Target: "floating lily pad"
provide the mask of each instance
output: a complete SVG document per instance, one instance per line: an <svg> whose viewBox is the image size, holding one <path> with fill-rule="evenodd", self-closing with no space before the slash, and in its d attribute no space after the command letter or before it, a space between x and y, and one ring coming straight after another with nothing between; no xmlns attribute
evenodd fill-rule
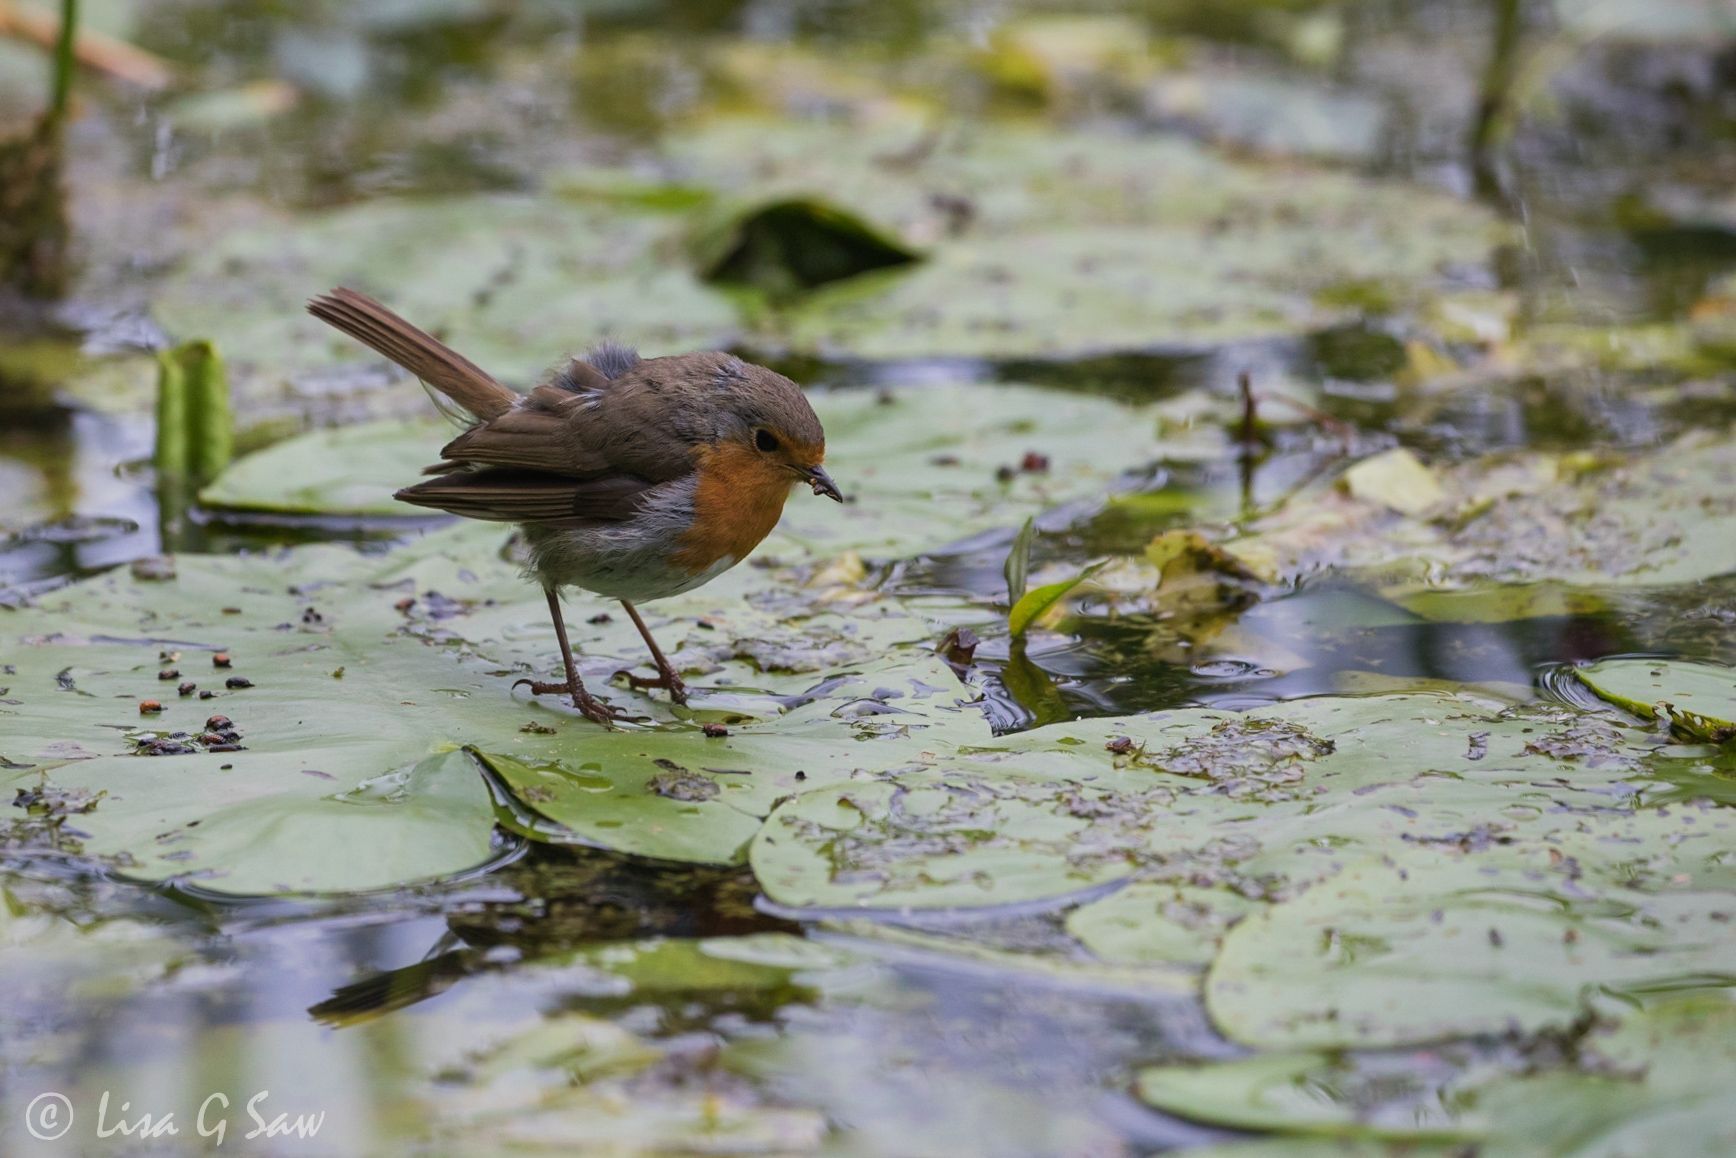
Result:
<svg viewBox="0 0 1736 1158"><path fill-rule="evenodd" d="M777 810L755 840L750 854L754 870L766 892L784 905L812 908L937 908L994 906L1067 895L1127 875L1134 867L1126 857L1092 855L1083 848L1082 837L1102 794L1061 783L993 776L916 772L885 780L855 782L803 794Z"/></svg>
<svg viewBox="0 0 1736 1158"><path fill-rule="evenodd" d="M805 777L811 785L913 756L929 726L986 739L987 726L973 710L959 709L956 677L929 651L930 626L885 604L853 608L789 594L774 612L755 612L742 598L762 573L747 568L686 606L686 632L719 638L721 655L677 647L674 653L709 665L694 681L694 710L731 720L737 735L713 740L661 700L608 687L612 672L642 662L642 645L625 617L573 625L591 687L645 716L656 732L605 734L558 702L515 699L512 680L555 662L541 597L500 554L501 529L474 525L439 534L381 560L330 547L308 547L274 557L180 557L174 580L146 581L118 571L53 592L35 609L6 614L9 691L2 705L7 785L30 789L42 783L106 793L95 808L72 819L87 854L115 857L128 874L146 880L186 879L216 891L250 894L355 891L456 874L490 862L516 843L494 833L498 813L482 773L492 767L520 826L545 839L581 841L669 860L736 861L765 811ZM762 673L740 655L754 644L728 628L776 637L798 673ZM917 644L904 666L850 667L901 642ZM716 801L652 783L659 775L718 785ZM789 734L749 732L749 725L789 713L798 706ZM214 712L229 717L234 739L204 725ZM708 612L713 632L693 627ZM147 698L164 709L141 715Z"/></svg>
<svg viewBox="0 0 1736 1158"><path fill-rule="evenodd" d="M1407 847L1473 850L1491 868L1562 873L1561 858L1576 856L1610 887L1716 867L1714 840L1736 820L1614 811L1607 804L1641 774L1643 747L1614 728L1561 722L1545 712L1493 712L1485 703L1450 695L1310 699L1241 715L1189 710L1058 725L974 745L954 755L933 748L919 769L837 784L798 796L774 810L749 855L767 895L785 905L830 908L951 908L1059 899L1097 884L1138 874L1233 890L1250 899L1279 900L1332 878L1346 859ZM1608 863L1601 849L1660 840L1665 832L1692 837L1649 869L1641 862ZM1167 930L1161 954L1198 960L1230 921L1202 921L1191 949L1179 930ZM1120 960L1139 953L1139 930L1130 932Z"/></svg>
<svg viewBox="0 0 1736 1158"><path fill-rule="evenodd" d="M1173 965L1202 968L1208 965L1216 954L1219 939L1238 921L1265 906L1261 903L1224 888L1202 888L1184 883L1135 883L1068 913L1066 928L1098 957L1109 962L1149 966Z"/></svg>
<svg viewBox="0 0 1736 1158"><path fill-rule="evenodd" d="M1427 508L1431 518L1403 517L1375 498L1357 498L1324 485L1298 496L1227 546L1257 569L1292 578L1329 568L1351 573L1386 587L1398 598L1429 589L1491 581L1510 584L1552 582L1568 585L1614 587L1696 582L1736 571L1736 440L1728 433L1697 432L1655 451L1612 463L1571 457L1495 455L1440 472L1445 498Z"/></svg>
<svg viewBox="0 0 1736 1158"><path fill-rule="evenodd" d="M426 516L426 510L397 502L392 496L397 489L415 482L455 431L449 424L433 420L387 421L314 431L244 457L199 494L201 503L217 508L295 514Z"/></svg>
<svg viewBox="0 0 1736 1158"><path fill-rule="evenodd" d="M1288 168L1278 180L1269 170L1222 159L1193 142L1165 136L1131 137L1082 129L1062 133L1029 126L979 125L967 134L938 134L911 165L897 160L921 134L898 122L840 135L833 124L724 118L672 137L667 150L680 177L731 192L751 189L758 196L823 194L836 204L857 209L932 252L919 267L821 289L770 324L770 335L803 350L868 357L1061 355L1115 349L1141 349L1310 332L1355 319L1356 311L1321 303L1318 291L1350 281L1380 280L1396 303L1425 295L1448 265L1485 262L1503 232L1483 210L1419 190L1330 172Z"/></svg>
<svg viewBox="0 0 1736 1158"><path fill-rule="evenodd" d="M1139 1092L1148 1103L1179 1116L1226 1127L1277 1132L1285 1137L1272 1152L1314 1153L1309 1135L1333 1137L1344 1148L1321 1152L1355 1154L1375 1139L1406 1143L1403 1153L1431 1140L1475 1143L1479 1154L1515 1156L1547 1151L1573 1155L1668 1152L1720 1155L1736 1140L1736 1115L1728 1109L1728 1083L1736 1073L1728 1038L1736 1010L1721 993L1650 998L1644 1008L1609 1009L1622 1023L1592 1028L1581 1047L1582 1069L1516 1069L1485 1062L1465 1066L1440 1055L1420 1066L1415 1055L1374 1054L1274 1053L1226 1062L1157 1067L1142 1072Z"/></svg>
<svg viewBox="0 0 1736 1158"><path fill-rule="evenodd" d="M1573 676L1601 699L1649 720L1664 714L1676 730L1694 739L1720 743L1736 736L1736 670L1720 665L1687 661L1619 659L1607 660L1573 669Z"/></svg>
<svg viewBox="0 0 1736 1158"><path fill-rule="evenodd" d="M607 337L640 346L649 354L725 346L738 329L733 308L724 297L701 284L676 256L679 225L668 216L618 206L505 196L478 197L370 202L326 213L240 224L197 253L160 287L153 301L153 314L174 337L211 339L228 357L243 416L253 422L283 404L285 382L339 367L378 363L378 357L305 314L306 298L333 285L350 284L374 292L398 313L442 337L472 360L507 382L528 383L561 358ZM342 390L309 382L288 395L342 396Z"/></svg>
<svg viewBox="0 0 1736 1158"><path fill-rule="evenodd" d="M1234 1128L1351 1137L1373 1137L1411 1141L1479 1140L1484 1134L1482 1115L1429 1090L1402 1091L1390 1067L1364 1067L1351 1060L1318 1053L1266 1053L1233 1061L1157 1067L1141 1071L1138 1092L1147 1103L1182 1117Z"/></svg>
<svg viewBox="0 0 1736 1158"><path fill-rule="evenodd" d="M1246 1044L1282 1049L1393 1045L1566 1024L1578 1016L1588 995L1597 990L1643 990L1736 984L1736 933L1718 915L1730 907L1727 893L1680 892L1600 902L1575 898L1575 889L1474 857L1410 856L1356 863L1295 898L1250 917L1230 932L1208 978L1207 998L1214 1021L1229 1037Z"/></svg>

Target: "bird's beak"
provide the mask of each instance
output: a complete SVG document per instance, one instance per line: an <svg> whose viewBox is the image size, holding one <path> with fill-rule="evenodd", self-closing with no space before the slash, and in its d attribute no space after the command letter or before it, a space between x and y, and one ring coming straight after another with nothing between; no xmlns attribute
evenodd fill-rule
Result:
<svg viewBox="0 0 1736 1158"><path fill-rule="evenodd" d="M822 467L816 466L801 470L802 477L812 488L815 495L828 497L840 503L844 501L843 496L830 476Z"/></svg>

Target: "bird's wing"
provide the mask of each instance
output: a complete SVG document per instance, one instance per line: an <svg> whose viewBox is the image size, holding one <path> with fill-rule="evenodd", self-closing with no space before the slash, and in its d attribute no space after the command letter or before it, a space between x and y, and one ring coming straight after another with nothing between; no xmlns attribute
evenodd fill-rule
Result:
<svg viewBox="0 0 1736 1158"><path fill-rule="evenodd" d="M621 473L659 482L686 476L694 469L692 433L683 428L662 382L633 373L612 381L583 361L575 360L550 380L534 388L513 409L475 425L442 448L441 457L454 462L542 471L580 479Z"/></svg>
<svg viewBox="0 0 1736 1158"><path fill-rule="evenodd" d="M476 424L442 448L441 458L453 463L508 467L582 478L613 473L613 465L602 448L589 444L584 437L585 411L593 396L546 384L534 388L518 405L496 417Z"/></svg>
<svg viewBox="0 0 1736 1158"><path fill-rule="evenodd" d="M645 479L617 473L586 479L512 468L461 466L395 493L398 500L475 519L579 527L626 520L636 514L659 485Z"/></svg>

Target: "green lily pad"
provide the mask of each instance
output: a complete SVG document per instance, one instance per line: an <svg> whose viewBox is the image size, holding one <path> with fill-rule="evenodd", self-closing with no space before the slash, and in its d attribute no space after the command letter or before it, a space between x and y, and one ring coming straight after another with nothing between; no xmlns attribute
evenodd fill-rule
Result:
<svg viewBox="0 0 1736 1158"><path fill-rule="evenodd" d="M1598 901L1575 900L1576 888L1473 858L1413 854L1354 864L1297 897L1250 917L1230 932L1208 978L1206 997L1215 1024L1234 1040L1266 1048L1291 1049L1397 1045L1569 1023L1580 1013L1587 995L1598 990L1640 990L1736 984L1736 935L1718 915L1729 910L1728 893L1681 892Z"/></svg>
<svg viewBox="0 0 1736 1158"><path fill-rule="evenodd" d="M298 402L344 396L339 367L377 363L376 356L307 315L303 306L310 295L338 283L362 286L505 381L528 383L563 356L607 337L637 345L650 354L725 346L738 330L733 306L672 257L679 246L679 223L667 215L621 206L526 197L480 196L371 202L320 214L260 221L225 232L167 279L153 298L153 314L176 337L210 339L228 356L241 414L256 422Z"/></svg>
<svg viewBox="0 0 1736 1158"><path fill-rule="evenodd" d="M1483 1136L1481 1115L1421 1090L1422 1098L1397 1097L1394 1075L1379 1068L1361 1068L1350 1059L1315 1053L1264 1053L1236 1061L1157 1067L1140 1072L1138 1094L1148 1104L1182 1117L1238 1129L1281 1130L1289 1134L1380 1138L1411 1141L1477 1140Z"/></svg>
<svg viewBox="0 0 1736 1158"><path fill-rule="evenodd" d="M1222 888L1203 888L1182 883L1135 883L1070 912L1066 919L1066 930L1104 961L1145 966L1176 965L1204 969L1216 955L1219 940L1236 922L1265 906L1260 902Z"/></svg>
<svg viewBox="0 0 1736 1158"><path fill-rule="evenodd" d="M1691 738L1718 743L1736 736L1736 670L1720 665L1687 661L1619 659L1607 660L1573 669L1573 677L1602 699L1646 719L1666 716L1675 730Z"/></svg>
<svg viewBox="0 0 1736 1158"><path fill-rule="evenodd" d="M1736 1115L1728 1107L1728 1083L1736 1073L1729 1042L1736 1010L1721 993L1654 998L1641 1009L1610 1010L1622 1018L1617 1027L1597 1026L1584 1038L1582 1069L1517 1070L1486 1062L1465 1068L1436 1061L1433 1076L1400 1054L1273 1053L1227 1062L1155 1067L1140 1074L1139 1090L1146 1102L1176 1115L1225 1127L1276 1132L1303 1154L1328 1144L1310 1137L1335 1138L1344 1149L1321 1149L1323 1153L1356 1153L1380 1140L1414 1145L1434 1141L1474 1142L1480 1155L1517 1156L1542 1152L1581 1156L1667 1151L1711 1155L1723 1153L1736 1141ZM1293 1152L1274 1142L1273 1153Z"/></svg>
<svg viewBox="0 0 1736 1158"><path fill-rule="evenodd" d="M1404 186L1291 166L1280 179L1259 166L1229 161L1180 138L983 123L967 134L939 134L915 165L890 161L912 146L911 125L892 121L841 136L830 123L719 118L669 139L666 150L679 177L733 194L823 196L857 210L931 252L921 266L822 288L770 323L768 336L803 350L866 357L955 356L1054 356L1112 349L1141 349L1310 332L1355 319L1355 310L1320 303L1318 291L1348 282L1379 280L1397 304L1425 295L1447 265L1487 261L1503 230L1484 212L1461 202Z"/></svg>
<svg viewBox="0 0 1736 1158"><path fill-rule="evenodd" d="M245 894L362 891L460 873L491 862L515 843L495 833L499 819L542 839L585 842L667 860L734 862L776 798L793 790L909 759L935 733L986 739L987 727L975 710L959 708L956 677L930 652L932 627L886 601L850 606L795 589L766 610L765 572L745 568L671 609L701 645L672 647L677 662L697 666L692 713L674 713L663 700L608 687L612 672L643 662L642 644L623 616L599 624L572 617L586 679L597 692L647 717L638 733L604 733L557 702L514 699L513 680L554 665L543 600L501 553L502 530L473 524L437 534L379 560L334 547L307 547L270 557L180 557L174 580L146 581L118 571L57 590L34 608L5 614L10 689L0 707L7 787L81 789L105 794L93 810L70 819L88 854L115 858L127 874L146 880L186 879L210 890ZM232 720L239 751L202 734L213 712ZM705 737L697 723L720 717L734 721L728 739ZM718 786L715 801L681 791L681 777ZM490 769L507 809L499 810L482 773ZM751 726L791 715L789 731ZM184 681L217 698L175 694ZM758 670L772 656L791 671ZM905 644L910 659L884 658ZM147 698L164 710L140 715ZM220 649L233 666L212 666Z"/></svg>
<svg viewBox="0 0 1736 1158"><path fill-rule="evenodd" d="M1226 546L1258 570L1292 579L1328 568L1355 574L1400 600L1417 593L1478 583L1531 584L1548 582L1585 587L1653 586L1695 582L1736 571L1736 438L1728 432L1695 432L1663 448L1610 463L1542 455L1495 455L1438 472L1445 498L1427 508L1430 518L1402 517L1381 501L1354 497L1325 484L1297 496Z"/></svg>
<svg viewBox="0 0 1736 1158"><path fill-rule="evenodd" d="M426 510L395 501L394 491L419 479L422 470L438 457L439 447L454 434L450 424L430 420L386 421L314 431L244 457L199 493L200 503L217 508L293 514L318 513L345 516L395 515L426 516Z"/></svg>
<svg viewBox="0 0 1736 1158"><path fill-rule="evenodd" d="M1709 842L1736 820L1612 810L1610 798L1635 791L1645 748L1612 727L1566 724L1544 712L1494 711L1484 700L1423 694L1305 700L1240 715L1187 710L1052 726L976 744L953 755L940 746L925 752L924 767L840 783L798 796L776 808L754 842L749 858L767 894L784 905L829 908L950 908L1060 899L1087 887L1139 874L1275 901L1332 878L1345 860L1410 847L1474 850L1491 869L1562 872L1562 857L1578 857L1591 879L1614 887L1717 865ZM1190 949L1181 930L1159 930L1160 954L1198 961L1230 921L1201 921ZM1667 833L1681 848L1649 864L1606 852L1634 841L1654 849ZM1111 952L1138 955L1142 927Z"/></svg>
<svg viewBox="0 0 1736 1158"><path fill-rule="evenodd" d="M777 809L754 841L750 855L755 873L768 894L784 905L811 908L939 908L995 906L1066 895L1127 875L1135 867L1125 857L1069 856L1089 826L1089 807L1100 795L1068 784L962 773L913 772L888 780L853 782L803 794Z"/></svg>

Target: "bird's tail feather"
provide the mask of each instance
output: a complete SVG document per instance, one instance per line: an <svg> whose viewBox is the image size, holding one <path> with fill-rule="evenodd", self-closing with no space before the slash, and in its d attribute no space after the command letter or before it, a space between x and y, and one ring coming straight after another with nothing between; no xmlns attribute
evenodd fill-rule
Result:
<svg viewBox="0 0 1736 1158"><path fill-rule="evenodd" d="M367 295L340 287L309 300L308 309L312 315L351 336L405 369L480 420L489 420L511 409L518 396L475 364Z"/></svg>

